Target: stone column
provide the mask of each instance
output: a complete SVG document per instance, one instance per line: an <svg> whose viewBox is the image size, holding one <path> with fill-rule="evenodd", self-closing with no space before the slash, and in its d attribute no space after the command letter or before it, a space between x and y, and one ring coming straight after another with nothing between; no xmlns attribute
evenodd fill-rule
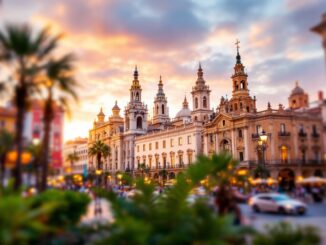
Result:
<svg viewBox="0 0 326 245"><path fill-rule="evenodd" d="M248 134L248 128L244 128L244 142L245 154L244 161L249 161L250 157L249 159L249 149Z"/></svg>

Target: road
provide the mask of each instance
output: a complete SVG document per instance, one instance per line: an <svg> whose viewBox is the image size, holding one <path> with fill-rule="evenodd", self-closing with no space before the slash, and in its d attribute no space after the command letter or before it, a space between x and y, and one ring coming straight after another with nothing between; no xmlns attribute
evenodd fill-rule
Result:
<svg viewBox="0 0 326 245"><path fill-rule="evenodd" d="M308 211L305 215L301 216L289 215L285 215L270 213L254 213L247 204L241 204L240 206L246 222L254 227L258 230L264 230L264 227L268 224L272 225L281 221L285 221L289 222L293 224L302 225L313 225L320 229L320 233L323 239L323 243L321 243L326 245L326 204L308 204Z"/></svg>

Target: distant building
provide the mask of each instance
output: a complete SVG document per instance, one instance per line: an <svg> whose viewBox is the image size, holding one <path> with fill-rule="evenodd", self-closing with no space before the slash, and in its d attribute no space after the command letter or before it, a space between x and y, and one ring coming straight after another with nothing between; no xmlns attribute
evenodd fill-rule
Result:
<svg viewBox="0 0 326 245"><path fill-rule="evenodd" d="M236 61L232 77L232 95L230 99L222 97L215 112L211 107L210 95L211 91L204 78L202 67L200 63L197 72L197 79L191 93L193 104L192 111L189 107L185 97L181 109L173 119L170 118L167 98L164 92L162 77L158 81L158 91L154 99L152 121L147 118L147 106L142 103L141 98L142 89L138 77L138 70L135 68L134 77L130 90L130 101L125 109L124 119L119 114L120 110L116 104L112 110L113 115L106 121L102 108L89 132L89 146L98 140L105 142L111 149L111 154L105 161L105 167L109 172L124 171L130 171L137 175L143 174L143 167L147 167L146 174L151 178L157 178L161 169L165 169L168 174L168 179L175 178L176 174L193 162L199 154L210 155L214 153L227 152L240 162L240 167L251 171L263 158L272 176L277 179L285 185L293 184L298 175L306 177L311 175L326 176L325 153L325 135L326 109L324 100L316 105L310 106L308 94L297 83L288 98L289 105L287 109L281 104L274 110L268 102L266 110L258 111L256 107L256 97L249 94L248 74L244 70L238 46L237 47ZM258 139L264 130L268 138L264 154L258 148ZM95 167L96 159L90 159L90 166Z"/></svg>
<svg viewBox="0 0 326 245"><path fill-rule="evenodd" d="M86 138L76 138L75 140L71 140L66 142L63 147L63 166L64 170L70 174L80 174L87 175L88 171L88 139ZM68 155L70 154L75 154L78 158L78 160L73 162L73 163L68 160Z"/></svg>
<svg viewBox="0 0 326 245"><path fill-rule="evenodd" d="M11 133L14 133L15 131L16 115L16 111L14 108L10 107L0 107L0 130L6 130Z"/></svg>
<svg viewBox="0 0 326 245"><path fill-rule="evenodd" d="M43 140L43 129L44 125L43 118L43 114L44 110L42 101L37 100L33 100L28 111L26 112L25 117L25 123L23 133L24 144L26 145L32 143L35 139L39 140ZM51 149L50 160L51 168L58 170L62 167L62 152L63 134L64 112L62 109L55 104L54 107L54 118L52 123L51 132L50 151ZM16 115L16 108L12 106L8 106L6 107L0 107L0 128L5 128L10 132L15 133Z"/></svg>

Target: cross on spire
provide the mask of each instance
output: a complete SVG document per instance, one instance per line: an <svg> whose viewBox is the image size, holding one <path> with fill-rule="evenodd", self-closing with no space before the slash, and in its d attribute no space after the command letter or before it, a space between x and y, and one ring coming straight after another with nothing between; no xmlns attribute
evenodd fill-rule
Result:
<svg viewBox="0 0 326 245"><path fill-rule="evenodd" d="M237 52L239 52L239 47L240 49L239 45L240 43L239 39L236 39L236 40L235 44L237 48Z"/></svg>
<svg viewBox="0 0 326 245"><path fill-rule="evenodd" d="M237 50L236 63L239 64L241 64L241 57L239 53L239 47L240 49L239 44L240 42L237 38L235 44L237 48Z"/></svg>

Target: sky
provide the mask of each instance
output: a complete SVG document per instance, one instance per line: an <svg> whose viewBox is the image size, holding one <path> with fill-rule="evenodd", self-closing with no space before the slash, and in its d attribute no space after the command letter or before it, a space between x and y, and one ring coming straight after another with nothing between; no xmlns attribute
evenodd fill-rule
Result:
<svg viewBox="0 0 326 245"><path fill-rule="evenodd" d="M309 29L320 22L322 13L326 12L326 4L324 0L176 0L14 0L3 0L0 9L0 27L7 22L29 23L37 29L48 25L52 27L53 34L63 33L65 38L61 41L60 52L73 52L78 59L76 65L76 78L78 82L79 103L71 102L72 116L65 119L64 134L65 140L87 135L101 106L107 117L111 114L111 109L117 99L123 117L123 111L129 100L129 90L133 77L134 66L138 65L139 79L143 90L142 97L151 114L160 74L163 81L171 118L181 109L185 94L192 107L190 90L196 82L198 62L201 62L206 82L211 88L211 106L217 107L221 97L227 95L230 99L232 87L231 79L236 53L235 40L240 39L240 53L248 75L250 94L256 96L258 109L265 109L269 101L275 110L280 103L287 106L289 95L296 81L309 93L311 102L317 99L317 90L326 91L325 60L320 38Z"/></svg>

